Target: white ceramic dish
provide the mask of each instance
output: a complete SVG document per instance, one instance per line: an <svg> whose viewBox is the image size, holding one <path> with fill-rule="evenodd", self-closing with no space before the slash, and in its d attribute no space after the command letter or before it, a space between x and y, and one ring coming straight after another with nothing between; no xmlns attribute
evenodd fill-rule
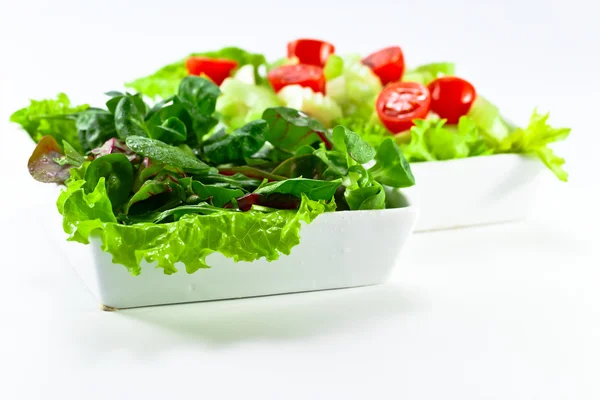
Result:
<svg viewBox="0 0 600 400"><path fill-rule="evenodd" d="M535 199L536 186L540 172L546 168L539 159L525 155L513 154L498 155L475 157L458 160L412 163L411 167L416 180L416 187L405 193L410 193L411 203L419 205L420 213L419 220L416 228L416 232L454 228L518 220L526 218Z"/></svg>
<svg viewBox="0 0 600 400"><path fill-rule="evenodd" d="M348 211L329 213L318 216L311 224L302 226L300 244L294 248L289 256L282 255L279 260L273 262L261 261L236 263L218 254L209 255L206 262L214 268L200 270L192 274L187 274L183 265L178 266L179 272L172 275L164 275L162 270L144 262L140 276L131 276L125 267L112 263L110 255L101 251L99 239L92 240L88 246L79 243L67 242L63 233L57 243L63 248L65 255L96 299L102 304L104 309L115 309L167 304L238 298L379 284L385 282L399 259L401 250L414 229L418 213L415 206L403 208L372 211ZM55 228L62 226L58 221L53 221Z"/></svg>

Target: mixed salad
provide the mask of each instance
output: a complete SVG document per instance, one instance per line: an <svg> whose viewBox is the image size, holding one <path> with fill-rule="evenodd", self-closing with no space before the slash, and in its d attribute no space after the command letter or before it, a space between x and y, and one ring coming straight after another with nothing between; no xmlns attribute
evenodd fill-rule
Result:
<svg viewBox="0 0 600 400"><path fill-rule="evenodd" d="M320 213L347 210L377 210L392 206L385 195L388 188L406 188L415 184L409 162L444 160L501 153L535 153L562 181L567 179L562 160L546 145L569 135L569 129L554 129L547 124L548 116L534 112L528 127L516 128L503 119L497 108L477 94L472 84L454 76L454 65L440 62L407 70L400 47L389 47L363 58L357 55L338 56L333 45L313 38L289 42L287 56L270 64L264 56L233 47L212 52L196 53L125 85L134 92L109 91L105 106L73 105L62 92L56 99L37 100L10 116L38 143L27 164L32 177L39 181L66 185L56 203L69 239L87 244L93 234L102 239L102 248L134 275L141 273L141 261L156 262L168 275L177 271L175 264L181 262L189 273L208 266L205 258L216 251L237 261L275 260L299 243L301 222L311 223Z"/></svg>

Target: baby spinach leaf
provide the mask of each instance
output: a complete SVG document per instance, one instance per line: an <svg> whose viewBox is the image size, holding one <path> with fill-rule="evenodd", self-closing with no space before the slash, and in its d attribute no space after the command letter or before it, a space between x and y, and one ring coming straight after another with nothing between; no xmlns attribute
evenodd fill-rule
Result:
<svg viewBox="0 0 600 400"><path fill-rule="evenodd" d="M178 95L180 99L194 106L196 112L205 115L211 115L214 113L217 99L220 94L220 90L218 86L207 79L195 76L187 76L180 83L178 91Z"/></svg>
<svg viewBox="0 0 600 400"><path fill-rule="evenodd" d="M187 138L187 130L185 125L179 118L175 117L170 117L164 121L161 125L156 126L156 127L151 133L152 138L160 140L166 143L173 144L184 143Z"/></svg>
<svg viewBox="0 0 600 400"><path fill-rule="evenodd" d="M183 170L192 173L207 173L210 167L198 159L190 155L180 148L168 145L158 140L140 136L129 136L126 140L127 146L136 153L149 158L159 163L163 163Z"/></svg>
<svg viewBox="0 0 600 400"><path fill-rule="evenodd" d="M115 120L113 114L105 110L93 108L90 108L77 114L75 123L78 131L79 140L84 150L88 151L103 145L108 140L116 136Z"/></svg>
<svg viewBox="0 0 600 400"><path fill-rule="evenodd" d="M264 180L249 177L241 173L236 173L232 172L230 175L226 175L214 173L210 173L206 175L195 176L196 179L205 184L212 185L216 185L233 189L241 189L245 191L254 191Z"/></svg>
<svg viewBox="0 0 600 400"><path fill-rule="evenodd" d="M386 196L383 188L379 183L375 182L371 186L352 188L347 188L345 194L345 199L351 210L363 210L384 209Z"/></svg>
<svg viewBox="0 0 600 400"><path fill-rule="evenodd" d="M269 183L260 187L254 192L255 194L268 195L276 193L294 195L292 196L301 197L304 193L310 200L331 200L333 197L337 189L341 185L342 180L327 181L299 178L293 178L282 181Z"/></svg>
<svg viewBox="0 0 600 400"><path fill-rule="evenodd" d="M364 164L372 160L376 153L373 147L371 146L356 133L338 124L333 130L333 135L334 149L343 153L347 153L351 158L360 164Z"/></svg>
<svg viewBox="0 0 600 400"><path fill-rule="evenodd" d="M89 194L94 191L101 178L105 178L107 194L114 209L126 203L131 192L134 178L132 165L126 156L122 154L115 153L100 157L91 162L85 173L85 178L84 191Z"/></svg>
<svg viewBox="0 0 600 400"><path fill-rule="evenodd" d="M344 195L346 202L351 210L360 210L381 209L385 208L385 203L386 195L383 187L377 182L373 178L365 168L360 163L349 167L348 171L348 175L345 180L346 189Z"/></svg>
<svg viewBox="0 0 600 400"><path fill-rule="evenodd" d="M28 161L28 169L30 174L35 180L46 183L64 183L69 177L69 171L71 166L66 163L62 164L55 161L63 156L61 148L52 136L49 135L41 137Z"/></svg>
<svg viewBox="0 0 600 400"><path fill-rule="evenodd" d="M115 125L118 136L122 139L132 136L148 136L149 134L148 129L145 123L144 118L145 113L139 109L132 95L126 94L119 102L115 110Z"/></svg>
<svg viewBox="0 0 600 400"><path fill-rule="evenodd" d="M298 148L304 145L309 145L320 141L324 143L327 148L331 148L331 142L328 136L327 130L316 120L294 109L285 107L274 107L265 110L262 117L269 125L269 129L266 135L267 140L276 147L285 151L293 152Z"/></svg>
<svg viewBox="0 0 600 400"><path fill-rule="evenodd" d="M311 153L292 157L284 161L275 168L272 172L273 174L283 176L287 178L293 178L302 177L314 179L322 179L328 167L319 157Z"/></svg>
<svg viewBox="0 0 600 400"><path fill-rule="evenodd" d="M243 191L239 189L233 189L211 185L205 185L198 181L193 181L191 185L193 192L198 196L200 200L206 200L211 199L214 206L218 207L222 207L233 199L235 199L244 195Z"/></svg>
<svg viewBox="0 0 600 400"><path fill-rule="evenodd" d="M122 93L113 91L104 93L112 97L106 103L107 110L113 114L115 113L117 106L121 99L127 96L130 96L136 107L141 114L144 115L148 112L148 107L143 100L141 94L139 93L132 95L128 93Z"/></svg>
<svg viewBox="0 0 600 400"><path fill-rule="evenodd" d="M324 177L342 177L347 175L348 171L348 157L346 153L342 153L337 151L329 151L322 147L316 150L312 153L321 160L327 167L323 174Z"/></svg>
<svg viewBox="0 0 600 400"><path fill-rule="evenodd" d="M244 164L246 157L249 157L262 148L266 141L265 135L268 130L268 124L263 120L257 120L249 123L229 134L225 135L219 140L203 147L204 154L215 164L226 164L230 163L237 164Z"/></svg>
<svg viewBox="0 0 600 400"><path fill-rule="evenodd" d="M409 164L398 145L391 139L386 139L381 144L375 157L376 163L369 171L375 180L385 185L397 188L403 188L415 185L415 179L413 175Z"/></svg>

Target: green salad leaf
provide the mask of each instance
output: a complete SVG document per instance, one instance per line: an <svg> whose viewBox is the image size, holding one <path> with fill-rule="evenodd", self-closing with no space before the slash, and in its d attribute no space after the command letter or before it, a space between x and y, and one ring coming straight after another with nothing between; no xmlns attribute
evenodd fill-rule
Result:
<svg viewBox="0 0 600 400"><path fill-rule="evenodd" d="M10 117L10 121L19 124L30 136L36 143L44 136L50 135L59 143L66 141L70 143L76 150L80 152L84 150L79 141L75 119L73 115L88 108L87 104L76 106L72 106L67 95L63 93L59 93L56 99L34 100L30 100L30 105L15 112Z"/></svg>
<svg viewBox="0 0 600 400"><path fill-rule="evenodd" d="M455 64L447 62L441 62L437 63L433 63L422 65L413 69L406 71L402 77L402 81L418 82L424 85L427 85L436 79L442 76L451 76L455 74Z"/></svg>
<svg viewBox="0 0 600 400"><path fill-rule="evenodd" d="M223 123L230 128L236 129L254 120L261 118L265 109L282 105L282 101L277 96L271 87L254 85L235 78L228 78L219 86L223 95L217 99L216 110L221 116Z"/></svg>
<svg viewBox="0 0 600 400"><path fill-rule="evenodd" d="M115 209L126 203L132 190L134 180L133 169L129 160L124 154L114 153L97 158L88 165L85 174L85 179L86 183L83 187L86 193L93 192L101 178L106 182L106 193Z"/></svg>
<svg viewBox="0 0 600 400"><path fill-rule="evenodd" d="M327 130L316 120L302 113L297 110L285 107L266 108L262 116L264 120L268 123L269 129L266 135L266 139L274 146L285 151L293 152L300 147L304 145L310 145L316 142L322 142L329 146L331 145Z"/></svg>
<svg viewBox="0 0 600 400"><path fill-rule="evenodd" d="M181 149L167 144L158 140L140 136L128 136L126 140L127 146L134 152L159 163L163 163L176 168L180 168L191 173L206 173L210 168L208 165Z"/></svg>
<svg viewBox="0 0 600 400"><path fill-rule="evenodd" d="M549 114L540 114L535 110L530 119L529 125L525 128L517 128L502 140L498 145L496 151L500 153L527 153L537 155L552 172L562 181L568 181L568 174L563 167L565 160L555 154L548 144L558 141L566 139L571 131L569 128L553 128L548 124Z"/></svg>
<svg viewBox="0 0 600 400"><path fill-rule="evenodd" d="M194 53L184 59L165 66L156 71L154 74L140 78L126 84L126 87L132 88L138 92L153 99L160 97L164 99L176 94L180 83L188 74L185 64L186 59L191 56L198 56L219 59L227 59L236 61L238 68L248 64L254 66L254 73L255 83L260 84L264 83L264 78L260 74L259 69L262 65L266 65L266 61L263 55L249 52L236 47L226 47L220 50L201 53Z"/></svg>
<svg viewBox="0 0 600 400"><path fill-rule="evenodd" d="M399 147L392 139L388 138L381 143L375 156L376 164L368 170L375 180L390 187L401 188L409 187L415 185L415 180L407 160Z"/></svg>
<svg viewBox="0 0 600 400"><path fill-rule="evenodd" d="M203 147L204 154L215 164L226 164L230 163L237 164L244 164L247 158L251 156L263 147L266 140L265 136L269 128L268 124L263 120L259 119L251 122L213 142Z"/></svg>
<svg viewBox="0 0 600 400"><path fill-rule="evenodd" d="M285 194L289 194L298 197L306 196L309 200L330 200L334 195L337 189L342 183L341 179L330 181L317 180L301 178L292 178L281 181L274 182L263 185L257 189L254 193L264 195L269 195L274 193Z"/></svg>
<svg viewBox="0 0 600 400"><path fill-rule="evenodd" d="M102 146L108 140L117 136L114 115L110 112L105 110L94 108L89 108L78 113L75 122L78 134L78 138L82 148L87 151Z"/></svg>
<svg viewBox="0 0 600 400"><path fill-rule="evenodd" d="M144 120L145 114L145 104L143 109L141 109L138 102L134 100L134 97L128 94L122 97L119 101L116 107L114 120L117 133L121 139L125 139L130 136L149 136L149 132Z"/></svg>
<svg viewBox="0 0 600 400"><path fill-rule="evenodd" d="M284 210L267 213L258 211L238 212L227 210L218 211L205 215L198 213L183 214L177 221L159 224L151 223L138 223L131 225L118 224L105 188L105 181L102 177L92 192L86 194L81 187L85 181L73 179L67 183L67 188L58 199L57 206L63 217L63 227L70 240L87 244L93 234L99 236L102 242L102 249L112 255L113 262L126 266L132 275L138 275L141 271L141 261L154 262L168 274L177 272L176 263L182 263L190 274L201 268L207 268L206 256L218 252L235 261L252 261L262 258L272 261L278 259L281 254L290 254L292 248L300 242L301 222L309 223L324 212L335 210L335 203L315 202L303 196L299 210Z"/></svg>

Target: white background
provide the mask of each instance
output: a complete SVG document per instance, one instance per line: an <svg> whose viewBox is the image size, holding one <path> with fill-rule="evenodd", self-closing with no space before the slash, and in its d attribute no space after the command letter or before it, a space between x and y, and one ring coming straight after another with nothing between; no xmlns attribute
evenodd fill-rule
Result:
<svg viewBox="0 0 600 400"><path fill-rule="evenodd" d="M598 174L599 39L597 12L587 1L512 1L344 2L306 1L289 3L258 1L58 1L0 2L0 126L2 138L0 216L3 222L0 269L0 399L109 398L163 398L177 395L248 398L557 399L599 399L600 335ZM25 165L31 145L25 134L7 123L9 113L27 104L27 98L50 97L63 90L75 101L102 105L102 93L192 52L236 45L277 57L284 54L286 41L302 36L322 37L336 44L339 52L366 52L399 43L409 65L446 60L458 62L458 74L470 81L517 123L524 124L534 107L551 112L552 124L573 127L572 136L558 147L572 178L568 185L545 179L539 207L528 222L416 235L406 250L404 260L388 285L359 289L103 313L47 239L55 233L43 231L37 223L54 199L43 196L50 193L28 177Z"/></svg>

